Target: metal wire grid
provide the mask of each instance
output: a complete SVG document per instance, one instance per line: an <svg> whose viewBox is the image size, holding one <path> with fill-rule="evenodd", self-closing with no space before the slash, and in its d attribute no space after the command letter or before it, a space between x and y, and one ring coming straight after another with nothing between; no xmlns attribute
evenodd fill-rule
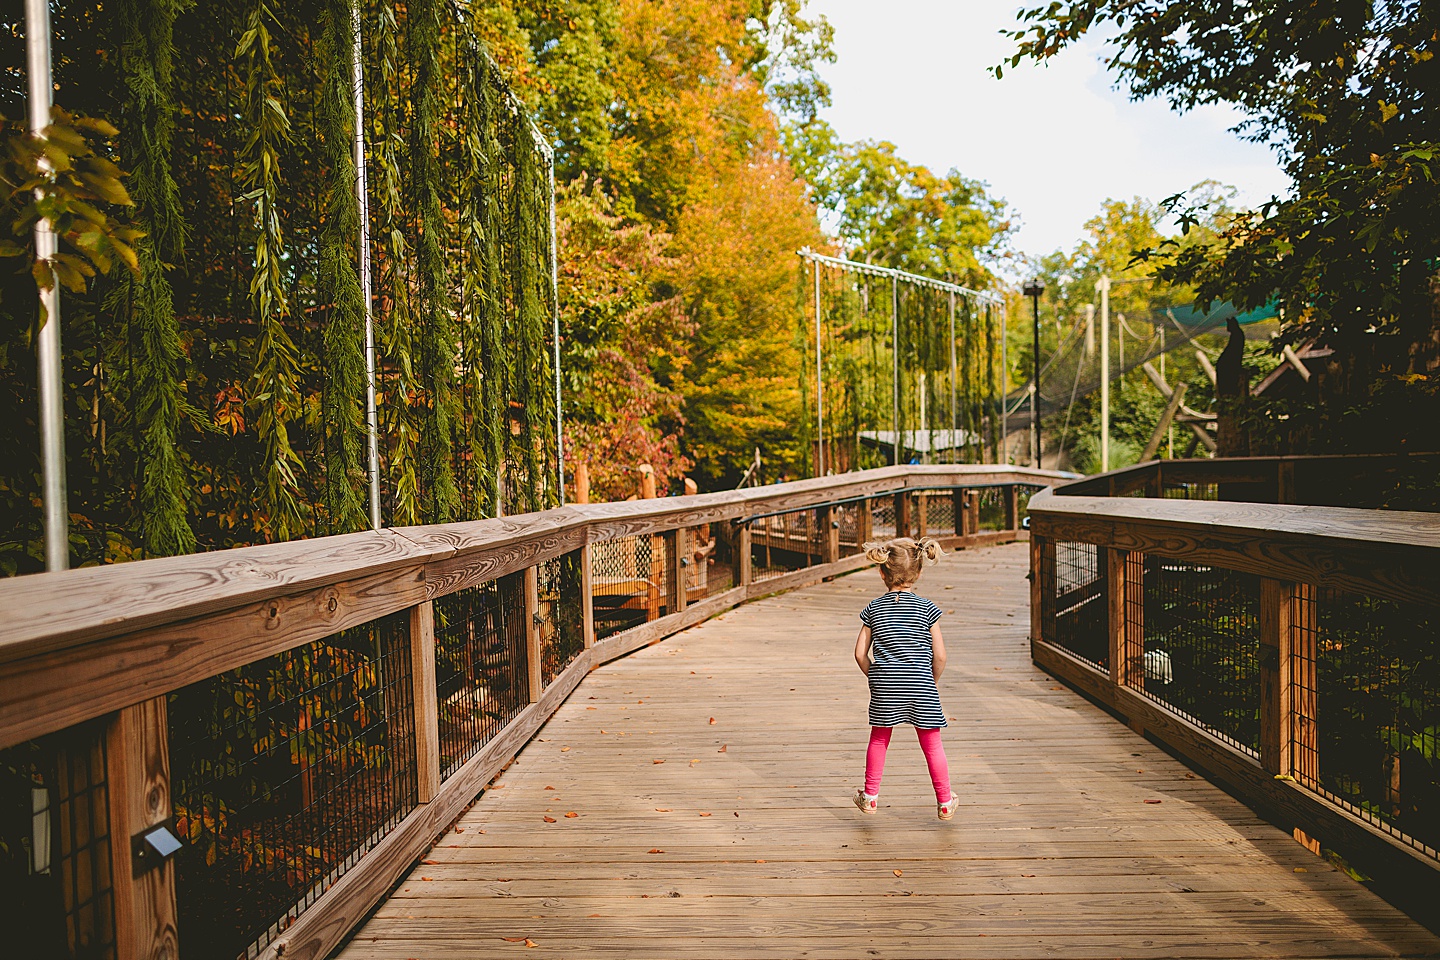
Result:
<svg viewBox="0 0 1440 960"><path fill-rule="evenodd" d="M529 703L523 572L434 599L438 728L442 779L447 778L476 753Z"/></svg>
<svg viewBox="0 0 1440 960"><path fill-rule="evenodd" d="M1009 529L1007 521L1008 488L1000 486L977 488L974 495L979 497L979 516L978 529L984 531L997 531Z"/></svg>
<svg viewBox="0 0 1440 960"><path fill-rule="evenodd" d="M1292 680L1296 685L1291 733L1296 780L1431 858L1440 858L1440 610L1432 605L1378 599L1321 589L1314 605L1298 603L1294 626L1299 634L1292 655Z"/></svg>
<svg viewBox="0 0 1440 960"><path fill-rule="evenodd" d="M910 494L910 509L912 520L913 536L935 537L952 536L958 532L955 504L955 491L949 488L915 491Z"/></svg>
<svg viewBox="0 0 1440 960"><path fill-rule="evenodd" d="M733 524L726 522L697 526L679 531L680 545L688 602L695 602L730 590L735 584L735 558Z"/></svg>
<svg viewBox="0 0 1440 960"><path fill-rule="evenodd" d="M647 535L625 537L593 544L591 548L591 572L595 637L601 639L661 616L665 598L665 546L663 537Z"/></svg>
<svg viewBox="0 0 1440 960"><path fill-rule="evenodd" d="M1259 604L1260 582L1259 576L1147 555L1143 570L1143 623L1143 627L1145 694L1249 754L1258 756L1260 727Z"/></svg>
<svg viewBox="0 0 1440 960"><path fill-rule="evenodd" d="M1219 499L1218 484L1213 482L1196 483L1184 482L1172 482L1166 481L1163 487L1162 494L1163 498L1171 499L1215 501ZM1142 491L1139 496L1146 496Z"/></svg>
<svg viewBox="0 0 1440 960"><path fill-rule="evenodd" d="M548 686L583 650L583 635L580 575L580 556L576 551L543 562L537 566L538 586L538 606L536 614L536 624L540 637L542 686Z"/></svg>
<svg viewBox="0 0 1440 960"><path fill-rule="evenodd" d="M116 952L110 855L109 812L103 723L91 723L0 751L0 926L9 955L19 958L115 958Z"/></svg>
<svg viewBox="0 0 1440 960"><path fill-rule="evenodd" d="M897 531L894 498L893 494L884 494L868 499L871 521L871 538L875 540L883 540L897 537Z"/></svg>
<svg viewBox="0 0 1440 960"><path fill-rule="evenodd" d="M1108 670L1108 644L1106 638L1106 600L1098 547L1087 543L1060 541L1055 543L1053 553L1047 550L1047 556L1052 556L1053 569L1055 625L1054 630L1056 644L1099 669Z"/></svg>
<svg viewBox="0 0 1440 960"><path fill-rule="evenodd" d="M812 508L756 518L750 521L752 561L752 580L757 582L822 563L825 531L821 529L816 510Z"/></svg>
<svg viewBox="0 0 1440 960"><path fill-rule="evenodd" d="M860 500L835 505L832 509L832 521L838 525L839 558L847 557L859 554L866 537L865 531L868 526L870 501Z"/></svg>
<svg viewBox="0 0 1440 960"><path fill-rule="evenodd" d="M188 686L171 694L169 716L173 795L178 831L189 847L177 861L179 934L189 957L214 958L254 957L416 805L416 783L408 615L403 611Z"/></svg>
<svg viewBox="0 0 1440 960"><path fill-rule="evenodd" d="M1038 486L1017 485L1017 512L1016 523L1020 524L1028 513L1028 506L1031 496L1048 487Z"/></svg>

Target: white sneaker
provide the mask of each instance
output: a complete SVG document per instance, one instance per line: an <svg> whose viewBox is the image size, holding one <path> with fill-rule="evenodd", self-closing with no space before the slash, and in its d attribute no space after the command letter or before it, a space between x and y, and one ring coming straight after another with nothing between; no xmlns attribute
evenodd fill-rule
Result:
<svg viewBox="0 0 1440 960"><path fill-rule="evenodd" d="M940 820L949 820L953 817L959 802L958 796L952 790L952 795L950 799L944 803L937 803L937 815Z"/></svg>
<svg viewBox="0 0 1440 960"><path fill-rule="evenodd" d="M853 802L861 812L868 814L876 814L878 810L878 795L871 795L864 793L863 788L857 788L853 797Z"/></svg>

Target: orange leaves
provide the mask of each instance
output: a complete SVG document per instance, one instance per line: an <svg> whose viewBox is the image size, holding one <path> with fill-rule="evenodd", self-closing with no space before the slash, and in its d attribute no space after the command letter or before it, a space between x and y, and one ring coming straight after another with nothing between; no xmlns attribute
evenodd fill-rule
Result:
<svg viewBox="0 0 1440 960"><path fill-rule="evenodd" d="M899 877L903 876L903 870L898 868L891 871L895 877Z"/></svg>
<svg viewBox="0 0 1440 960"><path fill-rule="evenodd" d="M728 744L722 744L720 748L716 751L719 753L728 753Z"/></svg>
<svg viewBox="0 0 1440 960"><path fill-rule="evenodd" d="M551 823L555 823L557 822L556 818L546 815L541 818L545 821L543 822Z"/></svg>
<svg viewBox="0 0 1440 960"><path fill-rule="evenodd" d="M710 725L715 725L717 722L716 718L710 716L709 721L708 721Z"/></svg>
<svg viewBox="0 0 1440 960"><path fill-rule="evenodd" d="M564 816L569 819L573 819L578 818L579 814L575 811L565 812Z"/></svg>
<svg viewBox="0 0 1440 960"><path fill-rule="evenodd" d="M646 852L652 854L662 854L666 852L663 849L657 848L653 848Z"/></svg>
<svg viewBox="0 0 1440 960"><path fill-rule="evenodd" d="M508 943L521 943L528 948L538 947L538 944L533 939L526 937L502 937L501 940Z"/></svg>

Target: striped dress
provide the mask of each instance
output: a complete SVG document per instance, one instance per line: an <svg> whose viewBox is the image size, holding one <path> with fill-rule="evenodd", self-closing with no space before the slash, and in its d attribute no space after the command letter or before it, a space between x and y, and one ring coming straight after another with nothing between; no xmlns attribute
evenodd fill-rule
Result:
<svg viewBox="0 0 1440 960"><path fill-rule="evenodd" d="M871 631L871 666L868 676L870 693L869 722L871 726L890 727L904 723L923 729L943 728L947 723L932 670L933 658L930 629L942 615L940 609L931 601L907 591L892 591L873 601L861 612L860 619Z"/></svg>

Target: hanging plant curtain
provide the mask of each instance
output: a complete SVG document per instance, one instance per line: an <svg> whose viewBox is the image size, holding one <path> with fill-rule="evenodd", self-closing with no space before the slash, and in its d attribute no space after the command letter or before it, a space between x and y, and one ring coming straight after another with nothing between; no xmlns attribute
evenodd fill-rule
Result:
<svg viewBox="0 0 1440 960"><path fill-rule="evenodd" d="M64 333L72 550L77 565L363 529L366 516L364 307L357 271L360 213L351 151L357 119L367 143L384 521L396 524L448 521L544 508L559 501L553 383L550 150L486 53L465 12L438 0L369 0L359 5L366 90L362 117L351 106L353 27L349 0L217 0L198 5L172 0L67 4L55 13L57 102L76 113L109 119L120 131L112 155L129 174L143 274L95 282L88 294L66 296ZM0 573L38 570L41 543L33 376L25 337L35 298L26 276L0 278L0 389L23 414L0 423L0 444L15 452L0 468ZM0 89L0 114L23 116L20 91ZM5 64L8 76L24 76L20 60ZM15 60L24 45L2 48Z"/></svg>

